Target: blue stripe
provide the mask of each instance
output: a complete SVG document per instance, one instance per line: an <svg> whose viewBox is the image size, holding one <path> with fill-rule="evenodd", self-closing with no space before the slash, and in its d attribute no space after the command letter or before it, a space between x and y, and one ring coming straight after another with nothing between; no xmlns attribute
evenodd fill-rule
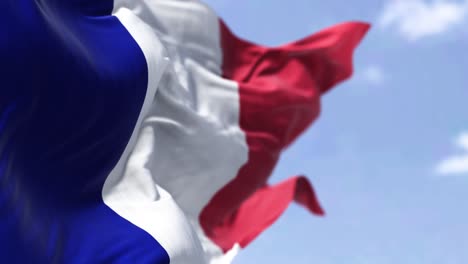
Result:
<svg viewBox="0 0 468 264"><path fill-rule="evenodd" d="M1 80L0 89L0 263L169 263L168 253L149 234L120 217L103 203L101 192L106 178L121 156L134 128L146 94L148 75L146 61L140 48L116 17L110 16L114 1L104 0L6 0L2 5L2 14L0 18L0 62Z"/></svg>

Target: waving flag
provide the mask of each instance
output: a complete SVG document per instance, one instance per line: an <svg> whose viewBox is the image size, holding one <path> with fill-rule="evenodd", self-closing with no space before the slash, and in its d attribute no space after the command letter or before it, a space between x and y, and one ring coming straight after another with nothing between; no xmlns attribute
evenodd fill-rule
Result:
<svg viewBox="0 0 468 264"><path fill-rule="evenodd" d="M167 0L51 0L21 1L5 1L0 19L0 50L2 81L0 88L0 249L0 260L4 263L228 263L231 258L278 218L292 200L318 215L324 214L306 177L297 176L271 187L267 181L283 149L292 143L319 115L321 95L352 74L352 53L369 27L366 23L351 22L338 25L301 40L276 48L265 47L236 38L209 8L197 1Z"/></svg>

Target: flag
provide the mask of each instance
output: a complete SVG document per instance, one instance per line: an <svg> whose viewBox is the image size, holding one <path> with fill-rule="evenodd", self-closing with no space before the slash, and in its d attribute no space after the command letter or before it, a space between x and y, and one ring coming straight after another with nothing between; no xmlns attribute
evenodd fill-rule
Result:
<svg viewBox="0 0 468 264"><path fill-rule="evenodd" d="M0 88L0 247L0 259L5 263L228 263L239 250L245 247L280 216L290 202L295 201L319 216L324 213L306 176L297 176L271 186L268 180L283 150L317 119L320 111L320 97L331 88L352 75L352 53L370 26L360 22L342 23L300 40L278 47L266 47L237 38L207 6L196 0L103 0L43 1L5 1L0 19L0 45L2 81Z"/></svg>

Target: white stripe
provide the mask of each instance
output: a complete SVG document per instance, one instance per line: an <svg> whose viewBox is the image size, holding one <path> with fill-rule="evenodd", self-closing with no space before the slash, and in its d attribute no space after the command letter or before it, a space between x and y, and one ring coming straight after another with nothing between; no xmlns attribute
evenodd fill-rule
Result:
<svg viewBox="0 0 468 264"><path fill-rule="evenodd" d="M121 216L150 234L163 246L168 253L173 264L191 263L198 264L206 263L199 241L184 214L166 191L156 184L150 171L146 169L145 163L153 152L153 144L146 144L151 142L153 132L151 128L141 128L142 123L152 104L158 86L168 64L167 53L162 44L149 26L128 9L121 6L114 9L114 14L127 29L140 47L146 59L149 74L147 91L144 103L134 131L128 144L120 160L105 182L103 190L103 200L108 206Z"/></svg>
<svg viewBox="0 0 468 264"><path fill-rule="evenodd" d="M199 220L200 212L217 192L235 177L248 158L248 149L244 133L239 126L239 96L237 83L221 78L222 49L220 45L219 22L217 16L209 9L198 1L188 0L161 0L157 1L145 0L120 0L116 6L116 14L138 42L148 60L149 74L150 79L154 80L159 72L158 67L151 67L151 54L163 46L167 50L170 63L160 82L154 101L148 108L144 108L145 114L137 144L129 158L124 173L114 177L121 180L116 183L112 180L104 196L113 209L125 218L145 230L158 240L168 252L173 264L186 263L202 263L190 258L199 248L192 232L181 222L179 227L173 227L174 221L181 221L182 213L168 210L176 206L164 207L156 204L161 203L161 199L173 197L177 204L187 216L202 242L209 263L230 263L231 256L223 257L221 249L206 237L200 227ZM182 230L177 233L181 241L174 241L175 228ZM149 221L148 216L152 219L160 219L161 222ZM131 10L137 17L132 16L124 6ZM163 210L166 219L162 219L161 211L156 210ZM185 239L194 245L183 244ZM160 186L169 193L160 191ZM172 238L166 237L168 231ZM135 28L146 28L139 31ZM148 24L152 31L147 29Z"/></svg>
<svg viewBox="0 0 468 264"><path fill-rule="evenodd" d="M156 140L155 157L148 165L160 185L170 192L178 204L188 216L199 236L208 260L213 264L230 263L234 254L224 255L219 247L206 237L200 226L199 217L202 210L219 190L237 176L239 170L248 160L248 148L244 134L239 125L239 98L238 83L221 78L222 55L219 22L218 17L207 7L196 1L161 0L159 1L144 1L148 6L140 9L143 19L153 26L170 53L173 72L165 77L145 124L154 128Z"/></svg>

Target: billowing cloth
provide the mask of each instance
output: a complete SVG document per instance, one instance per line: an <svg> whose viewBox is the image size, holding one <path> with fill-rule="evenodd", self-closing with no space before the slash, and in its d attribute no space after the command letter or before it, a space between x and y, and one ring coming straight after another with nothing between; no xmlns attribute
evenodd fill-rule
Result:
<svg viewBox="0 0 468 264"><path fill-rule="evenodd" d="M7 0L2 6L3 13L0 17L0 69L3 75L0 91L0 258L2 263L194 263L228 263L238 250L244 247L277 219L291 201L296 201L315 214L324 214L311 186L305 176L297 176L276 185L268 185L268 179L283 149L292 143L319 115L321 95L352 74L352 53L368 29L368 24L357 22L340 24L298 41L276 48L263 47L237 38L209 8L196 0Z"/></svg>

